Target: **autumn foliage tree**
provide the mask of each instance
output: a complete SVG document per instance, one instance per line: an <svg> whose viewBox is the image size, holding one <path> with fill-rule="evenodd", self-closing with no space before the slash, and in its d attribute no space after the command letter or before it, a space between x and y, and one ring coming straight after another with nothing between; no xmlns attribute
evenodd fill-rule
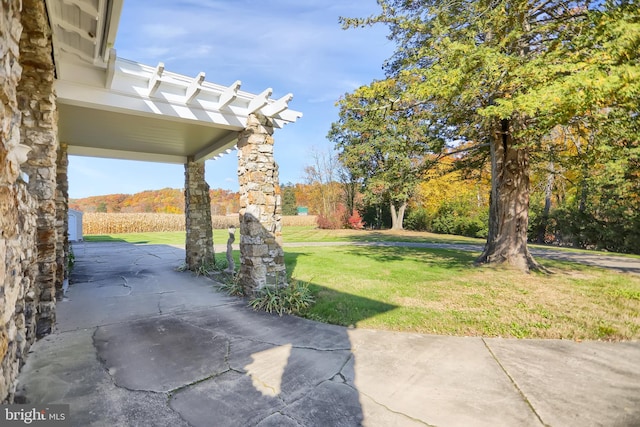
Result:
<svg viewBox="0 0 640 427"><path fill-rule="evenodd" d="M615 122L624 129L617 132L637 142L638 136L632 125L637 120L640 95L640 73L637 66L640 53L640 8L635 0L607 1L603 2L550 0L471 0L467 1L413 0L377 0L382 9L379 15L364 19L343 19L343 25L355 27L380 23L389 26L390 36L398 45L395 55L385 66L389 77L405 84L405 91L427 108L441 128L463 141L490 144L492 181L488 239L478 263L509 264L526 271L539 267L527 248L527 236L530 193L530 156L540 149L540 141L559 125L568 125L577 119L590 116L590 126L600 127ZM615 142L606 135L600 140L604 147Z"/></svg>
<svg viewBox="0 0 640 427"><path fill-rule="evenodd" d="M394 79L390 78L382 81L377 81L368 86L364 86L341 98L338 103L340 109L338 122L333 123L327 138L335 144L341 162L354 178L361 181L364 194L370 204L389 203L393 229L403 229L403 219L408 204L426 170L432 165L430 153L441 151L445 141L433 132L434 124L430 119L429 111L424 106L407 96L404 85Z"/></svg>

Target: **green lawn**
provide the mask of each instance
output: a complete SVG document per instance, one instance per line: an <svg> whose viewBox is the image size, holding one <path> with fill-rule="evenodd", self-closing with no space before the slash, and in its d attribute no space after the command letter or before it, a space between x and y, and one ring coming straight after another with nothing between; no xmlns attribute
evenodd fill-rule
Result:
<svg viewBox="0 0 640 427"><path fill-rule="evenodd" d="M552 270L553 274L526 274L509 270L472 266L477 253L437 249L360 247L308 247L287 249L286 262L295 279L308 282L318 301L305 316L321 321L349 326L463 336L495 336L529 338L596 339L619 340L640 338L640 277L572 264L542 260L542 264Z"/></svg>
<svg viewBox="0 0 640 427"><path fill-rule="evenodd" d="M84 240L89 242L104 241L122 241L135 244L162 244L184 246L185 242L185 231L178 231L176 232L159 232L137 233L112 234L106 235L87 235L83 236ZM226 229L224 230L214 230L213 236L215 244L226 244L228 237L228 233ZM239 233L236 231L236 239L239 240Z"/></svg>
<svg viewBox="0 0 640 427"><path fill-rule="evenodd" d="M311 242L340 242L395 241L441 243L470 243L483 244L485 240L469 238L461 236L441 235L423 232L401 231L392 231L334 230L324 230L309 226L301 226L299 227L284 227L283 232L283 242L288 243ZM143 243L184 245L185 239L185 232L162 232L134 233L103 235L87 235L83 237L88 241L107 241L111 240L126 241L132 243ZM226 229L216 229L213 236L215 244L226 244L228 233ZM236 242L239 242L239 229L236 229Z"/></svg>
<svg viewBox="0 0 640 427"><path fill-rule="evenodd" d="M311 319L348 326L451 335L541 338L627 340L640 338L640 276L620 273L569 263L540 260L553 274L524 274L510 270L472 266L478 254L455 250L387 247L340 246L336 247L303 247L287 248L285 258L289 275L298 280L308 283L318 302L305 314ZM294 227L284 230L284 242L325 241L365 241L369 240L471 243L483 243L475 239L408 232L399 233L314 230L310 227ZM172 233L143 233L103 236L85 236L88 241L127 241L133 243L184 244L184 232ZM216 243L226 243L226 230L216 230L213 237Z"/></svg>

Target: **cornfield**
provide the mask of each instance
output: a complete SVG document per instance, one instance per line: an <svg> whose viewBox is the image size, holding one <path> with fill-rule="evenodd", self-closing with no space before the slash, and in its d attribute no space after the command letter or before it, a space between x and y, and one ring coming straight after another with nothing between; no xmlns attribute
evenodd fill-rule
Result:
<svg viewBox="0 0 640 427"><path fill-rule="evenodd" d="M88 213L83 214L83 235L132 233L155 232L185 231L185 217L181 214L143 213ZM316 226L316 216L283 216L283 226ZM237 215L231 216L212 216L212 225L214 229L225 229L231 226L239 227L239 220Z"/></svg>

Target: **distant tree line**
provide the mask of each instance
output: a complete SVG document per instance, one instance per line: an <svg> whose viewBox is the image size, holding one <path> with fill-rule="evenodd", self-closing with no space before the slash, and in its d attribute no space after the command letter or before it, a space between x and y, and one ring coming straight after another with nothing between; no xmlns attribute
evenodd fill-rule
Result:
<svg viewBox="0 0 640 427"><path fill-rule="evenodd" d="M165 188L158 190L150 190L132 194L115 194L99 196L94 196L78 199L71 199L69 204L70 208L88 212L111 213L158 213L183 214L185 207L184 193L182 189ZM210 189L212 215L225 215L238 213L239 208L239 193L221 189Z"/></svg>

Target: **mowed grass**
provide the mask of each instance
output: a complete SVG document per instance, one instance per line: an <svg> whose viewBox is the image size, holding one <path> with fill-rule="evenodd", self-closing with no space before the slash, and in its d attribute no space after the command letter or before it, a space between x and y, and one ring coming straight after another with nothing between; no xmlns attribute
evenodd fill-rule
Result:
<svg viewBox="0 0 640 427"><path fill-rule="evenodd" d="M325 322L348 326L449 335L495 337L625 340L640 339L640 276L569 263L539 259L553 274L532 273L526 274L502 268L474 267L473 262L478 254L459 250L391 247L336 246L330 247L291 247L284 250L289 276L308 283L318 302L306 313L306 317ZM405 241L465 243L484 243L480 240L411 232L372 232L316 230L310 227L292 227L284 230L284 242L339 241ZM138 243L184 245L184 232L164 233L142 233L101 236L86 236L86 240L123 241ZM215 230L214 243L226 243L227 230Z"/></svg>
<svg viewBox="0 0 640 427"><path fill-rule="evenodd" d="M87 235L83 236L84 240L89 242L112 241L128 242L134 244L162 244L180 246L184 247L185 243L186 235L185 231L176 231L172 232L157 232L135 233L110 234L94 235ZM228 237L228 230L216 229L213 234L214 243L219 244L226 244ZM239 233L236 231L236 243L239 242Z"/></svg>
<svg viewBox="0 0 640 427"><path fill-rule="evenodd" d="M310 226L303 227L283 227L283 241L287 243L310 242L372 242L379 241L438 243L484 244L484 240L461 236L436 234L432 233L403 230L399 231L395 230L358 230L346 229L332 230L320 229Z"/></svg>
<svg viewBox="0 0 640 427"><path fill-rule="evenodd" d="M373 231L363 230L350 230L346 229L334 230L319 229L312 226L299 226L295 227L283 227L283 243L318 242L365 242L388 241L439 243L451 243L484 244L484 240L452 235L442 235L424 232L380 230ZM87 235L83 238L88 241L123 241L141 244L147 243L160 244L185 245L185 231L179 231L175 232L157 232ZM214 244L226 244L228 233L226 229L213 229ZM236 242L238 244L240 232L236 228Z"/></svg>
<svg viewBox="0 0 640 427"><path fill-rule="evenodd" d="M287 249L286 262L295 278L309 283L318 301L305 316L320 321L348 326L448 335L531 338L627 340L640 338L640 277L562 262L540 261L554 274L524 273L506 269L472 266L477 253L439 249L359 247L307 247Z"/></svg>

